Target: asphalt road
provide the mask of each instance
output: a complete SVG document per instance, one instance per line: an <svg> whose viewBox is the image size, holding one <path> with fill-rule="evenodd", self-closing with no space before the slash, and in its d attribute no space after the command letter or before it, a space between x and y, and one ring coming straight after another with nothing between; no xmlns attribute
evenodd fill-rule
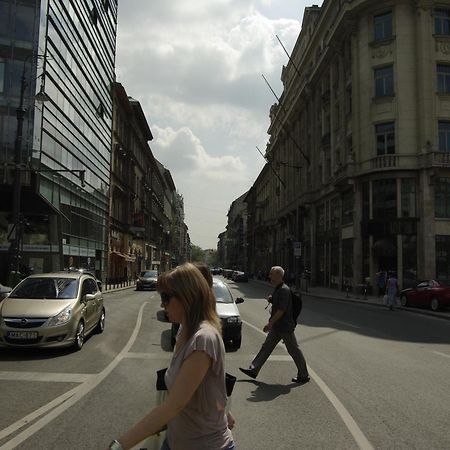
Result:
<svg viewBox="0 0 450 450"><path fill-rule="evenodd" d="M450 448L448 421L450 414L450 322L405 311L392 312L375 306L304 297L304 308L296 332L309 367L312 381L300 387L290 382L297 370L282 345L277 348L260 373L257 380L246 378L237 368L248 365L264 339L262 328L267 318L265 297L270 288L256 282L235 284L228 282L234 293L246 299L239 307L244 321L242 348L226 353L226 369L239 377L232 396L231 407L237 421L233 434L240 450L262 449L446 449ZM0 411L0 449L101 449L139 418L159 400L155 390L156 370L167 366L171 356L169 324L163 321L156 293L125 290L105 295L107 312L105 333L91 336L80 352L58 351L0 351L0 387L2 407Z"/></svg>

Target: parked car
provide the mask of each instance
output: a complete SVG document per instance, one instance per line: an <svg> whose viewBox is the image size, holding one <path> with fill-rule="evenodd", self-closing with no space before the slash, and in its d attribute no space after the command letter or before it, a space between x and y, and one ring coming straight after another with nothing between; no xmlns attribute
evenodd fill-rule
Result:
<svg viewBox="0 0 450 450"><path fill-rule="evenodd" d="M238 271L234 271L232 275L232 280L236 282L248 282L248 275L246 272Z"/></svg>
<svg viewBox="0 0 450 450"><path fill-rule="evenodd" d="M156 284L158 277L158 271L154 270L146 270L141 272L136 282L136 289L137 291L147 289L155 290L156 288Z"/></svg>
<svg viewBox="0 0 450 450"><path fill-rule="evenodd" d="M446 283L435 280L425 280L418 283L414 288L403 289L400 293L400 301L402 306L422 306L431 308L434 311L444 307L450 306L450 286Z"/></svg>
<svg viewBox="0 0 450 450"><path fill-rule="evenodd" d="M3 286L5 285L0 284L0 301L2 301L7 295L7 294L11 292L12 288L8 286Z"/></svg>
<svg viewBox="0 0 450 450"><path fill-rule="evenodd" d="M222 335L225 345L230 345L235 349L240 349L242 338L242 322L237 304L243 303L244 299L239 297L234 299L229 288L224 282L217 278L213 278L213 288L216 299L216 310L222 324ZM173 323L171 329L171 337L172 345L174 345L177 332L179 328L179 324Z"/></svg>
<svg viewBox="0 0 450 450"><path fill-rule="evenodd" d="M94 331L102 334L105 324L105 312L102 293L98 288L95 278L88 274L75 271L32 275L22 280L0 304L0 346L7 347L55 347L72 346L76 351L81 349L87 335Z"/></svg>
<svg viewBox="0 0 450 450"><path fill-rule="evenodd" d="M215 267L211 268L211 274L214 275L221 275L222 273L222 268L218 267Z"/></svg>

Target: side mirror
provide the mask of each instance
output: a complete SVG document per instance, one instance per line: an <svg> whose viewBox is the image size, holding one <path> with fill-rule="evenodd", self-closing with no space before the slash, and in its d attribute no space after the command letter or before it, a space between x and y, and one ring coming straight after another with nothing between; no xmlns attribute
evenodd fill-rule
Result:
<svg viewBox="0 0 450 450"><path fill-rule="evenodd" d="M243 303L244 301L244 299L240 297L238 297L237 299L236 297L235 303L238 304Z"/></svg>
<svg viewBox="0 0 450 450"><path fill-rule="evenodd" d="M94 300L96 298L95 294L86 294L84 298L86 303L87 302Z"/></svg>

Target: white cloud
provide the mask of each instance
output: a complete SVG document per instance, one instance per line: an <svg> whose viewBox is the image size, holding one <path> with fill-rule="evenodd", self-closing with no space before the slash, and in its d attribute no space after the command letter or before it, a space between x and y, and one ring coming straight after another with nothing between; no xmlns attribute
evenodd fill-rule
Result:
<svg viewBox="0 0 450 450"><path fill-rule="evenodd" d="M186 220L193 243L205 247L215 247L217 235L224 230L228 209L232 201L250 188L264 162L254 146L264 149L267 141L268 115L270 106L276 101L260 75L264 74L277 92L281 94L280 74L287 57L275 37L276 33L288 49L292 48L299 33L302 8L297 0L199 0L188 2L180 0L156 1L120 0L119 5L117 68L118 81L123 84L128 94L140 101L155 138L150 144L154 154L172 173L176 186L185 199ZM283 8L284 14L288 5L300 13L294 18L277 17L277 8ZM204 211L193 213L200 198Z"/></svg>

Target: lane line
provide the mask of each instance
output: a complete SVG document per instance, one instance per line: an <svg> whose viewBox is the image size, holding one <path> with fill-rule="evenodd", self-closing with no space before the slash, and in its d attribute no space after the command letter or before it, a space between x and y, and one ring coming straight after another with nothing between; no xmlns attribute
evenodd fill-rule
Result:
<svg viewBox="0 0 450 450"><path fill-rule="evenodd" d="M7 381L26 381L49 382L83 383L93 376L92 374L61 373L32 372L24 372L4 371L0 371L0 380Z"/></svg>
<svg viewBox="0 0 450 450"><path fill-rule="evenodd" d="M361 450L374 450L374 448L362 431L352 416L339 399L313 369L308 364L308 371L311 377L316 383L333 406L351 434ZM262 330L244 320L242 322L262 334L267 335ZM278 346L286 350L283 344L280 342Z"/></svg>
<svg viewBox="0 0 450 450"><path fill-rule="evenodd" d="M95 375L79 386L58 397L51 402L33 412L6 428L0 431L0 440L1 440L48 412L46 415L0 447L0 450L12 450L52 421L80 400L106 378L122 360L125 354L130 350L136 339L142 322L143 309L149 302L145 302L140 309L134 330L127 343L121 351L107 367L99 373Z"/></svg>
<svg viewBox="0 0 450 450"><path fill-rule="evenodd" d="M450 355L437 351L433 351L431 352L441 356L448 358L450 358Z"/></svg>

